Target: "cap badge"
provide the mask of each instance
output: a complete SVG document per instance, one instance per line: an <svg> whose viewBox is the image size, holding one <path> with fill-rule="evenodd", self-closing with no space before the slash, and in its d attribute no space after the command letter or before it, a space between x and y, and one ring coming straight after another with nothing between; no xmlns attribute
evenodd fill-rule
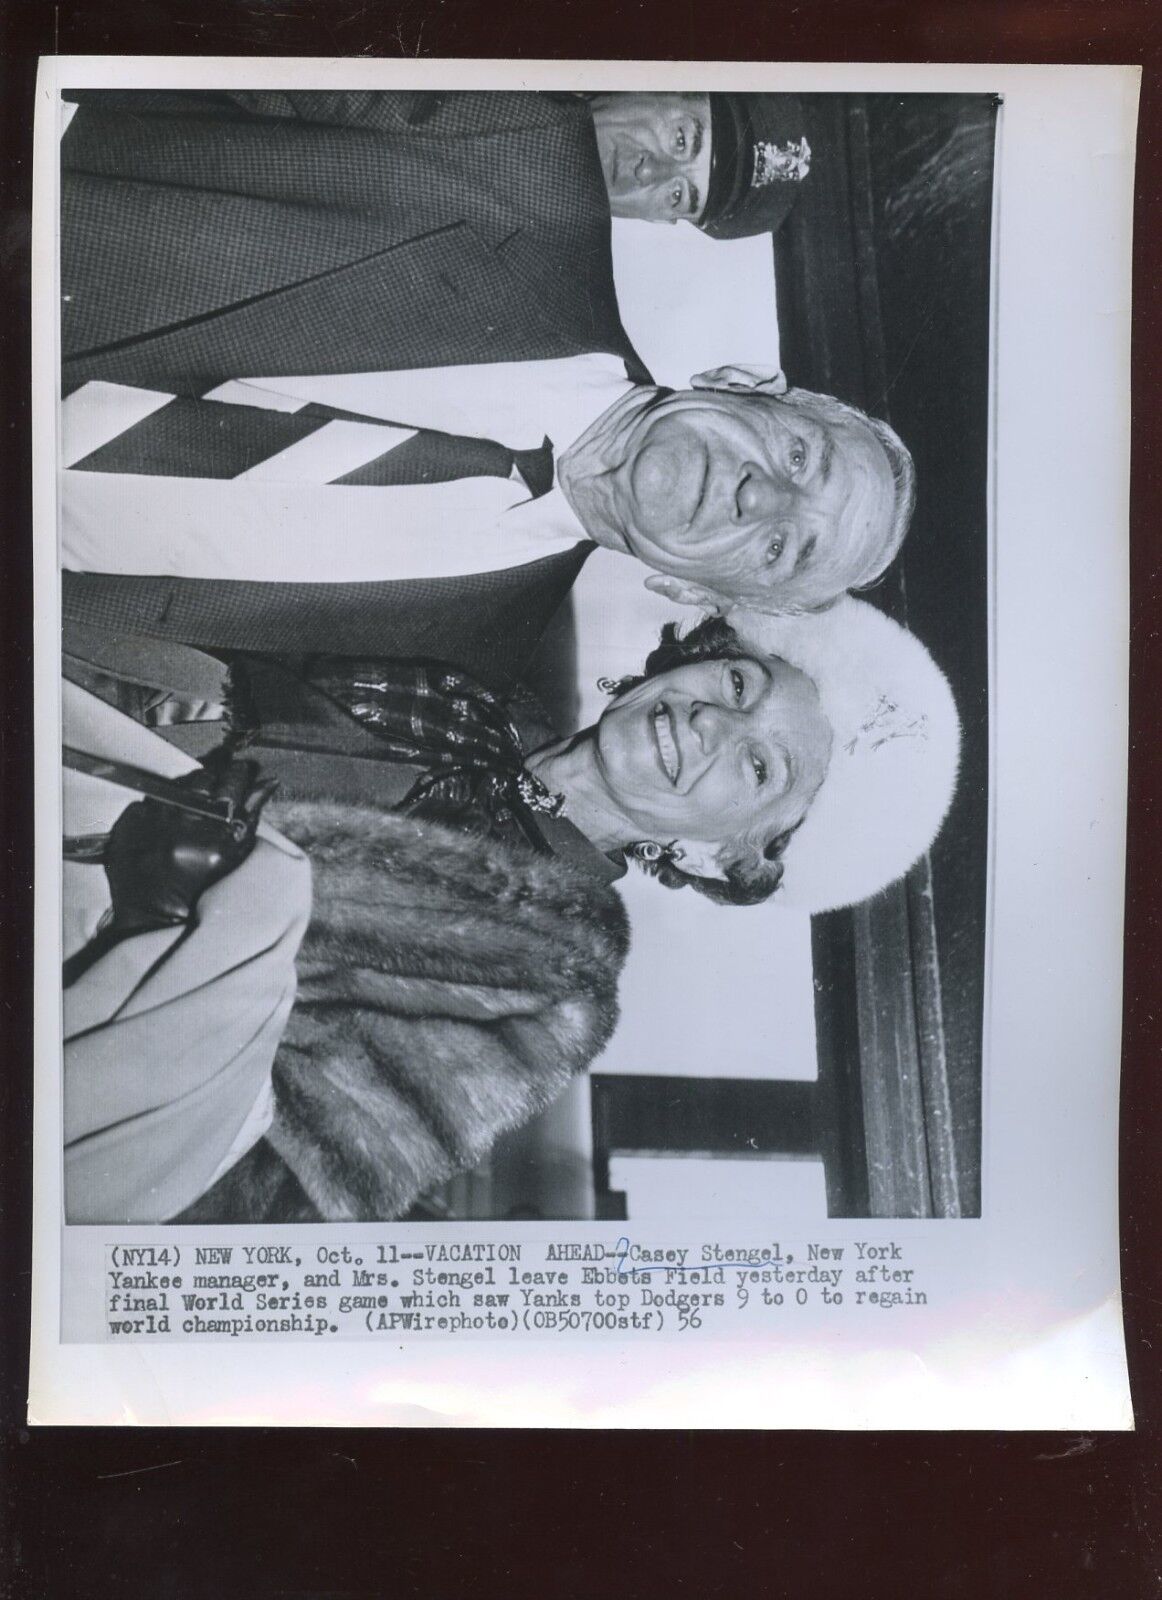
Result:
<svg viewBox="0 0 1162 1600"><path fill-rule="evenodd" d="M768 141L757 141L754 148L754 163L751 188L761 188L780 181L801 181L809 174L811 153L806 137L782 144Z"/></svg>

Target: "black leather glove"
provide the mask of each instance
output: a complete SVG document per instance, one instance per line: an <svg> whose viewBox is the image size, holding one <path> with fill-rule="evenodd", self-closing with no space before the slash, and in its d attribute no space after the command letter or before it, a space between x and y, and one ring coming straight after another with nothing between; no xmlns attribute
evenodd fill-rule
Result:
<svg viewBox="0 0 1162 1600"><path fill-rule="evenodd" d="M232 802L233 821L203 818L152 798L128 806L111 829L102 857L112 900L111 916L94 939L64 964L65 988L122 939L163 928L194 925L197 902L206 889L238 867L253 850L260 813L275 788L275 782L260 778L257 762L233 759L224 747L176 783L174 788Z"/></svg>
<svg viewBox="0 0 1162 1600"><path fill-rule="evenodd" d="M122 813L110 833L103 860L112 898L111 927L123 936L193 922L196 903L205 890L240 865L253 849L260 812L273 790L272 782L259 779L257 762L216 758L216 753L205 764L178 781L178 787L210 798L232 800L235 820L231 824L197 816L150 798L137 802Z"/></svg>

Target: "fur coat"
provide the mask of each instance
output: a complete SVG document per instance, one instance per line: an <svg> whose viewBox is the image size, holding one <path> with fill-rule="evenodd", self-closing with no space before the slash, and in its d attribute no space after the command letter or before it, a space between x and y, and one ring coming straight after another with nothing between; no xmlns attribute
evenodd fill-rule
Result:
<svg viewBox="0 0 1162 1600"><path fill-rule="evenodd" d="M313 866L314 910L299 957L299 995L273 1068L276 1114L268 1136L177 1220L185 1222L386 1220L397 1217L434 1186L480 1161L500 1134L525 1122L548 1105L605 1045L617 1019L616 986L629 944L625 912L615 890L571 862L351 802L294 798L268 807L271 821L306 852Z"/></svg>

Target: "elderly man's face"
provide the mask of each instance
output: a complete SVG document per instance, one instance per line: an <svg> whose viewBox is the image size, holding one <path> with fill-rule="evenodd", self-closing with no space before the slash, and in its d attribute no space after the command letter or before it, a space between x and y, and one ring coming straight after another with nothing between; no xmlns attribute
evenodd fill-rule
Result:
<svg viewBox="0 0 1162 1600"><path fill-rule="evenodd" d="M705 202L710 164L710 118L707 94L643 93L597 94L591 103L601 161L613 216L658 222L697 221Z"/></svg>
<svg viewBox="0 0 1162 1600"><path fill-rule="evenodd" d="M602 544L624 550L682 584L650 583L679 600L699 597L677 591L695 585L715 597L778 608L784 600L814 604L832 599L848 585L830 581L830 593L812 592L811 573L822 557L831 571L841 569L850 549L852 574L868 545L887 531L894 502L891 467L878 439L858 417L829 417L780 398L702 390L648 391L603 418L562 465L562 483L588 531Z"/></svg>

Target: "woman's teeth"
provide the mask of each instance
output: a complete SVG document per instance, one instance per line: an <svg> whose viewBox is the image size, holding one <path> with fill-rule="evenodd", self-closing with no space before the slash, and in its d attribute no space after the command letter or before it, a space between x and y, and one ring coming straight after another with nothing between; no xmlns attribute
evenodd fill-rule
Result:
<svg viewBox="0 0 1162 1600"><path fill-rule="evenodd" d="M681 760L673 735L669 711L664 704L660 704L654 709L653 716L655 735L663 766L671 783L675 783L680 772Z"/></svg>

